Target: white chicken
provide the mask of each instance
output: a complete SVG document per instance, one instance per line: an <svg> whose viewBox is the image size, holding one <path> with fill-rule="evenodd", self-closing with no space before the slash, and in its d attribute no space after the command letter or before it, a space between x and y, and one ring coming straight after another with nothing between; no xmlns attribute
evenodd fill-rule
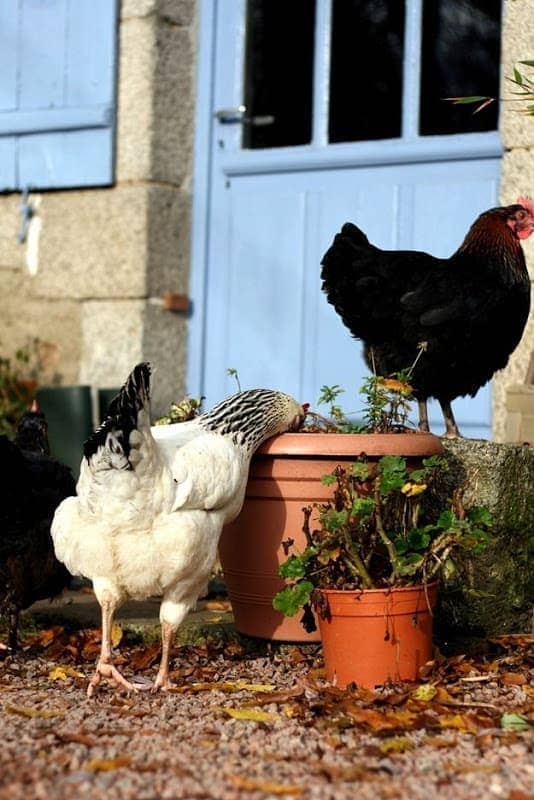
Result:
<svg viewBox="0 0 534 800"><path fill-rule="evenodd" d="M102 650L86 694L90 697L104 677L125 689L136 690L134 684L124 678L111 662L111 630L114 613L127 598L140 599L162 594L160 612L162 656L153 691L169 688L169 653L176 630L205 588L215 560L222 527L237 516L243 503L251 458L258 445L273 435L300 427L306 410L291 397L280 392L264 389L242 391L218 403L212 410L186 423L150 427L150 364L137 365L109 407L106 419L85 443L77 494L61 503L51 526L56 555L72 573L91 578L102 613Z"/></svg>

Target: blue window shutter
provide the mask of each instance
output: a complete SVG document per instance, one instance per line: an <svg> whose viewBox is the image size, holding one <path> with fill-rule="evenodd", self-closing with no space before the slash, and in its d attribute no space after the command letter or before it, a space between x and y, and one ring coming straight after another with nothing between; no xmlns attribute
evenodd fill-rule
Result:
<svg viewBox="0 0 534 800"><path fill-rule="evenodd" d="M113 182L117 29L117 0L0 0L0 191L61 188L109 184Z"/></svg>

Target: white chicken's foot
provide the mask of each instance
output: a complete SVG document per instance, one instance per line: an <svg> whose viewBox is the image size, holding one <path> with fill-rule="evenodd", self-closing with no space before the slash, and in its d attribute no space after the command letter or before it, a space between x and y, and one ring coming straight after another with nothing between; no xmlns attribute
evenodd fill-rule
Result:
<svg viewBox="0 0 534 800"><path fill-rule="evenodd" d="M110 663L100 660L97 664L94 675L90 681L87 690L87 697L91 698L104 677L109 680L121 688L129 692L137 692L138 688L132 683L125 679L116 667Z"/></svg>
<svg viewBox="0 0 534 800"><path fill-rule="evenodd" d="M101 606L102 614L102 639L101 650L94 674L87 687L87 697L91 698L104 678L109 680L118 687L129 692L137 692L137 687L123 677L117 668L111 663L112 653L111 633L114 614L121 601L120 593L111 588L107 580L94 579L93 584L96 596Z"/></svg>

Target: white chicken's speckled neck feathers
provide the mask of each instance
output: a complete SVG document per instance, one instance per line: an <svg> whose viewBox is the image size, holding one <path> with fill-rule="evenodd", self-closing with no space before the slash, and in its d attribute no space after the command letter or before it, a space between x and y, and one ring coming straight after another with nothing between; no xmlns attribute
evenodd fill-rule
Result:
<svg viewBox="0 0 534 800"><path fill-rule="evenodd" d="M294 427L298 427L304 418L304 410L291 396L281 392L267 389L253 389L239 392L221 401L199 418L199 423L206 429L231 438L234 443L250 451L254 450L267 438L288 429L288 416L295 415Z"/></svg>

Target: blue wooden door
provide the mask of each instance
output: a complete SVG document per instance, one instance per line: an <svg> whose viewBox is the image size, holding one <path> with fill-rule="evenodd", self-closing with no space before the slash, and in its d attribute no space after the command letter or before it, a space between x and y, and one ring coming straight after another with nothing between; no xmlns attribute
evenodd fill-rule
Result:
<svg viewBox="0 0 534 800"><path fill-rule="evenodd" d="M440 257L453 253L478 213L496 204L501 150L494 117L475 118L464 109L444 104L443 94L472 94L481 75L496 87L498 56L500 3L475 4L480 25L462 30L462 4L444 0L407 0L405 5L397 0L292 0L291 4L266 0L203 3L193 260L193 314L190 333L189 392L206 396L207 406L236 389L228 369L237 369L243 387L264 386L279 388L315 405L322 384L344 386L343 407L356 416L361 405L357 391L365 372L360 343L352 339L321 291L320 262L335 233L347 219L356 222L376 245L387 248L424 249ZM490 436L490 387L483 388L475 398L458 399L454 404L459 426L466 436ZM471 72L453 57L464 48L476 54ZM431 429L442 431L441 416L436 405L431 408Z"/></svg>

